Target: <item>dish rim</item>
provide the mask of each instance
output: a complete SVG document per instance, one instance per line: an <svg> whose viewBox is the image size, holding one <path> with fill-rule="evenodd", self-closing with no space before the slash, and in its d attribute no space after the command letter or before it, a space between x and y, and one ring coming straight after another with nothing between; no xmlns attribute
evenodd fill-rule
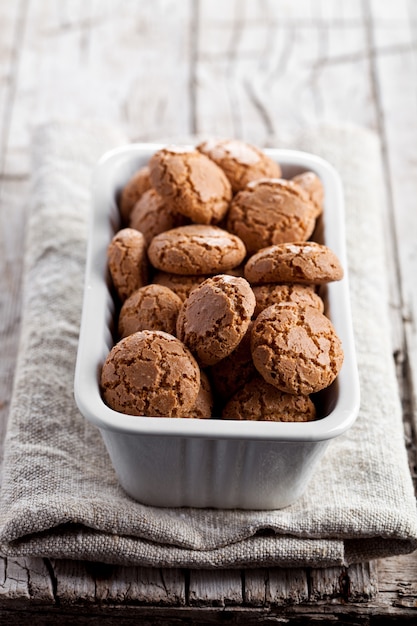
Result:
<svg viewBox="0 0 417 626"><path fill-rule="evenodd" d="M328 416L309 422L271 422L210 419L133 416L116 412L104 403L99 390L99 371L106 355L103 351L103 338L110 335L109 327L113 311L106 279L107 273L106 249L112 235L117 229L115 186L117 168L128 170L130 164L132 173L148 160L151 155L166 144L154 143L132 143L106 152L99 160L93 172L92 185L92 209L89 214L86 264L80 330L74 380L74 393L77 406L86 419L100 428L129 435L180 437L196 437L206 439L260 440L281 442L316 442L335 438L351 427L358 415L360 403L360 392L351 309L345 233L345 219L343 189L339 174L329 162L314 154L298 150L274 148L263 149L265 153L276 160L285 168L293 167L313 171L321 178L325 192L325 244L336 253L344 269L344 279L327 285L331 313L330 318L342 342L345 360L338 375L338 398L335 406ZM99 306L103 315L95 314Z"/></svg>

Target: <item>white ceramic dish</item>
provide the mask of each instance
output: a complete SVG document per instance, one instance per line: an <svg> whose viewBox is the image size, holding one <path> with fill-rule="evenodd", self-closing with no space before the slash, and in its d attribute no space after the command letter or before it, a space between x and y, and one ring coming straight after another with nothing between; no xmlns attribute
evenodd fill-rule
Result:
<svg viewBox="0 0 417 626"><path fill-rule="evenodd" d="M301 423L279 423L223 420L156 418L122 415L105 405L100 395L99 382L100 369L113 343L112 333L114 306L109 288L106 253L107 244L120 226L116 198L119 191L136 169L144 165L160 145L150 144L132 144L109 152L98 162L93 181L93 204L90 221L83 308L75 377L75 398L81 413L100 430L121 485L134 498L146 504L171 507L180 506L255 509L273 509L288 506L302 494L329 442L347 430L356 419L359 408L359 384L351 319L345 244L343 193L338 173L327 162L311 154L288 150L267 150L268 154L282 165L284 177L290 177L302 171L312 170L321 178L325 191L325 209L318 237L337 254L345 270L344 280L327 285L326 297L329 315L342 342L345 356L344 363L336 381L322 396L322 418L313 422Z"/></svg>

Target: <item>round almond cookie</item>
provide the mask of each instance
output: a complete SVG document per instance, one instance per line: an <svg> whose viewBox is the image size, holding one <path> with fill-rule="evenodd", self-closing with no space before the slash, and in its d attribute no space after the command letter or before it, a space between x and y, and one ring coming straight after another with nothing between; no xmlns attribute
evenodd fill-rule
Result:
<svg viewBox="0 0 417 626"><path fill-rule="evenodd" d="M110 351L102 368L100 381L103 398L107 405L114 410L128 415L164 417L182 417L195 405L200 387L200 370L194 358L187 348L176 338L162 331L143 330L133 334L120 340Z"/></svg>
<svg viewBox="0 0 417 626"><path fill-rule="evenodd" d="M210 368L209 373L212 384L213 391L218 402L222 404L229 400L238 390L249 382L257 373L257 371L253 363L250 344L251 338L251 330L253 322L251 322L245 334L233 352Z"/></svg>
<svg viewBox="0 0 417 626"><path fill-rule="evenodd" d="M245 266L244 273L245 278L252 284L259 284L275 282L281 282L317 284L323 284L333 281L337 281L343 279L343 269L337 256L332 250L323 244L312 241L304 242L285 243L269 246L260 250L249 258Z"/></svg>
<svg viewBox="0 0 417 626"><path fill-rule="evenodd" d="M151 188L150 173L148 166L144 166L137 171L129 180L123 188L120 195L119 204L119 208L123 223L128 224L132 210L144 192Z"/></svg>
<svg viewBox="0 0 417 626"><path fill-rule="evenodd" d="M285 302L293 303L299 306L313 306L323 313L324 309L324 303L321 297L316 293L314 285L289 283L265 283L267 284L255 285L252 287L256 300L256 305L254 313L254 319L258 316L260 312L269 306L276 303Z"/></svg>
<svg viewBox="0 0 417 626"><path fill-rule="evenodd" d="M244 244L238 237L216 226L197 224L191 224L161 233L153 238L148 249L148 257L154 268L173 274L194 275L212 274L225 272L239 265L245 257L246 251Z"/></svg>
<svg viewBox="0 0 417 626"><path fill-rule="evenodd" d="M168 272L157 271L153 277L153 283L165 286L172 290L175 294L179 296L182 302L187 298L192 290L210 276L206 275L185 275L166 273Z"/></svg>
<svg viewBox="0 0 417 626"><path fill-rule="evenodd" d="M231 186L224 172L210 159L199 151L193 149L170 146L158 151L152 156L149 163L151 180L154 187L175 212L181 213L196 223L206 224L217 223L224 217L228 209L232 194Z"/></svg>
<svg viewBox="0 0 417 626"><path fill-rule="evenodd" d="M182 305L182 300L171 290L167 287L155 284L149 284L137 290L126 299L121 308L118 323L118 328L119 336L122 338L141 330L160 330L175 335L176 323L179 311Z"/></svg>
<svg viewBox="0 0 417 626"><path fill-rule="evenodd" d="M341 342L329 318L312 307L301 308L294 304L281 304L272 305L259 314L253 326L251 337L251 348L254 365L265 380L282 391L294 394L308 395L319 391L329 386L335 379L343 363L343 351Z"/></svg>
<svg viewBox="0 0 417 626"><path fill-rule="evenodd" d="M143 233L148 246L154 236L165 231L188 223L184 216L174 212L171 209L159 194L153 188L144 192L141 197L135 205L130 215L129 226Z"/></svg>
<svg viewBox="0 0 417 626"><path fill-rule="evenodd" d="M308 195L310 200L315 208L315 219L323 212L324 194L324 188L321 180L313 171L307 171L293 177L291 180L302 188Z"/></svg>
<svg viewBox="0 0 417 626"><path fill-rule="evenodd" d="M213 365L227 356L235 349L248 329L255 306L255 297L247 281L243 278L219 274L206 280L193 290L183 304L177 320L177 335L191 351L203 367Z"/></svg>
<svg viewBox="0 0 417 626"><path fill-rule="evenodd" d="M181 417L185 418L207 419L212 417L213 407L214 406L212 390L207 374L202 370L200 370L200 388L198 393L196 402L192 409L186 414Z"/></svg>
<svg viewBox="0 0 417 626"><path fill-rule="evenodd" d="M114 286L119 297L122 302L138 289L143 286L148 282L148 264L146 252L146 244L145 239L142 233L128 227L117 232L112 239L107 249L108 267Z"/></svg>
<svg viewBox="0 0 417 626"><path fill-rule="evenodd" d="M236 193L245 187L247 183L264 177L275 178L281 178L281 166L269 157L261 150L257 147L240 140L230 139L210 139L198 144L197 149L215 162L225 173L232 186L233 193Z"/></svg>
<svg viewBox="0 0 417 626"><path fill-rule="evenodd" d="M316 417L316 411L315 406L309 396L297 395L284 392L271 385L258 375L236 393L225 406L222 413L222 419L283 422L302 422L313 421Z"/></svg>
<svg viewBox="0 0 417 626"><path fill-rule="evenodd" d="M245 245L248 253L252 254L265 247L278 243L307 240L313 232L315 225L314 207L310 201L308 195L298 186L290 181L279 179L261 179L250 183L234 197L228 213L226 225L227 229L241 238Z"/></svg>

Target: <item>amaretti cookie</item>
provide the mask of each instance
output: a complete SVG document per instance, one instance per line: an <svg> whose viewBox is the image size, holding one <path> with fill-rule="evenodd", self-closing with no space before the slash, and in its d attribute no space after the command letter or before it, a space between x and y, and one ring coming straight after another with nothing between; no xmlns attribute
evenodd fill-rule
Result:
<svg viewBox="0 0 417 626"><path fill-rule="evenodd" d="M198 361L203 367L215 364L230 354L236 347L247 331L255 306L255 297L247 281L243 278L219 274L207 279L192 291L182 307L177 320L177 337L182 340L196 357Z"/></svg>
<svg viewBox="0 0 417 626"><path fill-rule="evenodd" d="M124 414L163 417L181 417L194 407L200 387L200 369L190 351L176 338L164 332L144 330L128 336L118 342L110 351L102 368L100 384L104 400L109 407Z"/></svg>
<svg viewBox="0 0 417 626"><path fill-rule="evenodd" d="M251 352L251 330L253 322L251 321L245 334L235 349L229 355L218 362L208 370L212 384L213 391L218 402L222 404L231 398L236 392L247 384L257 373L257 371L254 365Z"/></svg>
<svg viewBox="0 0 417 626"><path fill-rule="evenodd" d="M109 271L115 288L119 297L122 302L139 288L145 285L148 281L148 262L146 252L146 243L143 234L136 230L129 228L125 228L118 231L112 239L107 249L107 254Z"/></svg>
<svg viewBox="0 0 417 626"><path fill-rule="evenodd" d="M196 223L206 224L217 223L222 219L227 212L232 195L232 190L229 182L223 170L199 150L169 146L156 152L151 158L149 163L151 180L154 187L167 202L173 210L186 216Z"/></svg>
<svg viewBox="0 0 417 626"><path fill-rule="evenodd" d="M261 179L250 183L233 198L227 217L226 228L241 238L250 255L262 248L275 244L286 242L307 240L313 232L315 225L315 209L308 196L301 187L289 181L281 179Z"/></svg>
<svg viewBox="0 0 417 626"><path fill-rule="evenodd" d="M284 243L271 246L262 249L249 258L245 266L244 275L249 282L255 284L277 282L283 282L317 284L322 284L343 279L343 269L339 260L335 253L325 245L312 241L304 242Z"/></svg>
<svg viewBox="0 0 417 626"><path fill-rule="evenodd" d="M161 271L157 271L153 277L153 283L165 286L172 290L183 301L188 297L191 291L209 277L209 275L189 275L173 274Z"/></svg>
<svg viewBox="0 0 417 626"><path fill-rule="evenodd" d="M254 319L258 316L260 312L272 304L276 304L282 302L287 302L296 304L299 306L313 306L323 313L324 307L324 303L322 298L316 293L314 285L289 283L265 283L267 284L253 285L252 287L256 300L256 305L254 313Z"/></svg>
<svg viewBox="0 0 417 626"><path fill-rule="evenodd" d="M130 215L129 226L142 232L148 245L154 236L167 230L184 225L189 221L182 215L174 212L167 204L161 196L157 193L155 189L146 190L133 208Z"/></svg>
<svg viewBox="0 0 417 626"><path fill-rule="evenodd" d="M324 199L324 188L321 180L313 171L307 171L293 177L292 181L301 187L308 195L310 200L315 208L315 215L316 219L323 211Z"/></svg>
<svg viewBox="0 0 417 626"><path fill-rule="evenodd" d="M182 416L183 418L206 419L211 418L214 404L212 390L207 374L202 370L200 370L200 387L195 404L190 411Z"/></svg>
<svg viewBox="0 0 417 626"><path fill-rule="evenodd" d="M259 148L243 141L234 139L210 139L198 144L197 149L215 162L225 173L231 184L234 193L242 189L251 181L264 177L277 178L281 178L281 166L269 157Z"/></svg>
<svg viewBox="0 0 417 626"><path fill-rule="evenodd" d="M326 316L312 307L301 308L294 304L281 304L271 305L260 313L254 323L251 335L251 350L255 367L265 380L282 391L294 394L308 395L319 391L327 387L334 381L343 363L343 351L341 343L332 323Z"/></svg>
<svg viewBox="0 0 417 626"><path fill-rule="evenodd" d="M161 285L153 284L149 284L137 290L126 299L121 308L118 323L118 331L120 337L124 337L140 330L161 330L173 335L175 335L177 318L183 301L169 288Z"/></svg>
<svg viewBox="0 0 417 626"><path fill-rule="evenodd" d="M129 180L123 188L120 194L119 203L119 208L123 223L128 224L132 210L144 192L151 188L150 172L148 166L144 166L137 171Z"/></svg>
<svg viewBox="0 0 417 626"><path fill-rule="evenodd" d="M197 275L221 273L238 266L246 256L246 249L242 241L236 236L216 226L196 224L175 228L155 236L150 243L148 250L148 256L151 263L155 268L169 273L189 275Z"/></svg>
<svg viewBox="0 0 417 626"><path fill-rule="evenodd" d="M261 376L256 376L244 387L239 390L225 406L222 413L222 419L283 422L300 422L313 421L316 416L315 406L309 396L292 394L281 391L267 382Z"/></svg>

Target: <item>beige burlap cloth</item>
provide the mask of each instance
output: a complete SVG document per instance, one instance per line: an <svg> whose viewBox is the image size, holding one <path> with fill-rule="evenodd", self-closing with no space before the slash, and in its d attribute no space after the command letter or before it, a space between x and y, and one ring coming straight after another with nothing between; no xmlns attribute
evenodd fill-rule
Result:
<svg viewBox="0 0 417 626"><path fill-rule="evenodd" d="M401 411L390 342L381 211L384 187L378 141L372 133L357 129L322 129L277 141L279 146L307 149L325 157L340 171L345 188L347 232L351 293L362 399L359 418L351 430L331 443L304 496L292 506L278 511L237 511L154 508L132 501L119 486L99 432L79 414L73 399L73 382L83 290L87 216L89 211L91 170L98 157L108 148L125 141L114 129L92 124L56 123L38 130L34 143L33 183L26 249L22 330L11 411L6 439L0 515L0 547L5 555L28 555L169 567L318 566L339 565L408 552L417 547L417 521L414 495L404 444Z"/></svg>

